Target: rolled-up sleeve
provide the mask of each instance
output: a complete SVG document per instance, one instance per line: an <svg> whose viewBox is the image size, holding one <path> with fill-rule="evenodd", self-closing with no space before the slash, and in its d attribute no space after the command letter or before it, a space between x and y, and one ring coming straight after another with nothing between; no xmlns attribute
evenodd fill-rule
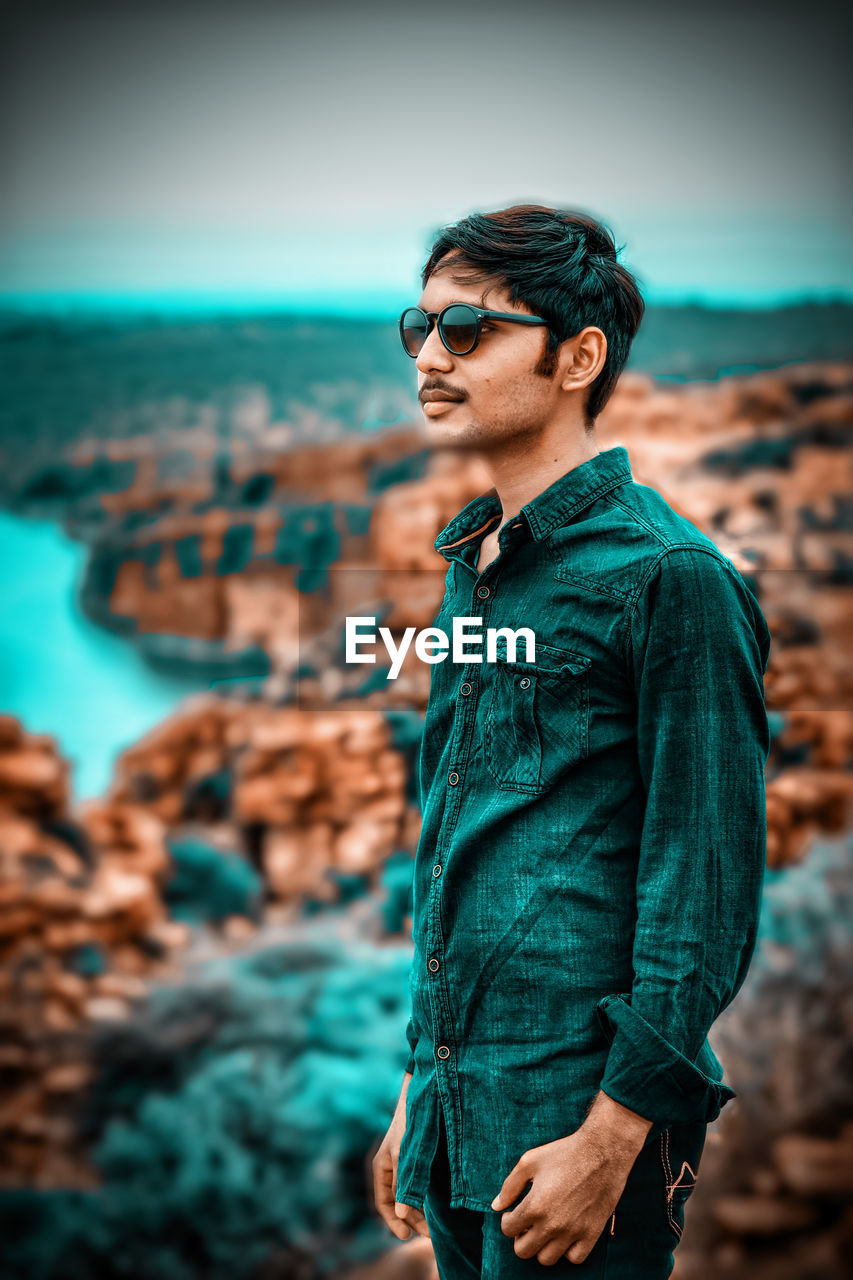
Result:
<svg viewBox="0 0 853 1280"><path fill-rule="evenodd" d="M597 1011L610 1045L600 1089L652 1122L655 1132L672 1124L713 1120L736 1093L722 1081L723 1069L706 1040L709 1028L742 986L755 947L766 856L765 764L771 744L762 685L770 650L770 632L754 594L731 562L694 545L662 552L639 592L626 626L626 654L636 694L638 765L646 800L638 857L632 991L610 993L598 1002Z"/></svg>

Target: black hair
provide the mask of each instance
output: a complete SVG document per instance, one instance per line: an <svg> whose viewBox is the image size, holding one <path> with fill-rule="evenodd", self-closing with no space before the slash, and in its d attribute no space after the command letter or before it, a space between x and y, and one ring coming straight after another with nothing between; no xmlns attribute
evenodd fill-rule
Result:
<svg viewBox="0 0 853 1280"><path fill-rule="evenodd" d="M549 323L546 350L535 371L545 377L554 375L559 345L588 325L598 326L608 339L604 367L588 389L584 411L586 431L592 430L596 419L613 392L646 308L635 277L616 260L619 252L610 229L592 217L580 212L535 205L518 205L502 210L472 214L439 230L422 273L423 286L437 269L448 269L463 284L489 281L506 286L513 302L520 302ZM439 265L452 251L459 251L446 263Z"/></svg>

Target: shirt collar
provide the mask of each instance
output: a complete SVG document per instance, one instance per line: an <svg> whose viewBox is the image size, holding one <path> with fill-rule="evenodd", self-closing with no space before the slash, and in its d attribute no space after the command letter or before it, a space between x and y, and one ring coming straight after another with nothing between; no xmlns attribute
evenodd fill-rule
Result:
<svg viewBox="0 0 853 1280"><path fill-rule="evenodd" d="M565 473L523 507L512 524L512 529L525 520L533 539L542 540L556 528L560 527L604 493L633 479L627 449L623 446L614 446L595 455ZM496 489L492 489L473 499L442 530L434 542L435 550L446 556L461 543L485 531L503 513ZM501 531L501 538L508 532L509 526Z"/></svg>

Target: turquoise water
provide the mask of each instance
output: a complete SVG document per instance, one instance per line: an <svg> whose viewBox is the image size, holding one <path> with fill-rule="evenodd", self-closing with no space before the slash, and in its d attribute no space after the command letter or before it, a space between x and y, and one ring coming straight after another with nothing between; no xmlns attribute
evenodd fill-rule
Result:
<svg viewBox="0 0 853 1280"><path fill-rule="evenodd" d="M53 734L62 753L72 764L72 789L76 799L102 795L110 781L116 755L170 713L185 696L210 687L203 677L172 675L150 669L129 642L101 629L83 615L76 603L76 589L85 564L85 547L67 537L57 524L23 519L0 511L0 562L3 574L0 602L0 711L14 714L28 731Z"/></svg>

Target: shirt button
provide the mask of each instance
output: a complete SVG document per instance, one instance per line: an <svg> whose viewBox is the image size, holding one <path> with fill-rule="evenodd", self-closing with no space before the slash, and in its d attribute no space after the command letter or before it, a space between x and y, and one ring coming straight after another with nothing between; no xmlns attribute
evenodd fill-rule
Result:
<svg viewBox="0 0 853 1280"><path fill-rule="evenodd" d="M480 586L477 591L477 595L482 599L487 598L490 594L490 589L485 586Z"/></svg>
<svg viewBox="0 0 853 1280"><path fill-rule="evenodd" d="M449 1057L450 1051L447 1046L442 1045L438 1047L437 1054L440 1059L445 1059Z"/></svg>
<svg viewBox="0 0 853 1280"><path fill-rule="evenodd" d="M520 688L525 689L529 688L531 683L530 678L525 677L520 680Z"/></svg>
<svg viewBox="0 0 853 1280"><path fill-rule="evenodd" d="M433 876L437 878L442 872L442 867L440 863L434 865L432 872Z"/></svg>
<svg viewBox="0 0 853 1280"><path fill-rule="evenodd" d="M471 683L465 682L460 686L460 692L463 696L467 696L471 693L472 687Z"/></svg>
<svg viewBox="0 0 853 1280"><path fill-rule="evenodd" d="M428 965L429 969L433 972L437 972L440 967L439 961L434 958L429 960Z"/></svg>
<svg viewBox="0 0 853 1280"><path fill-rule="evenodd" d="M459 775L455 772L451 772L449 776L448 781L451 786L456 786L459 781Z"/></svg>

